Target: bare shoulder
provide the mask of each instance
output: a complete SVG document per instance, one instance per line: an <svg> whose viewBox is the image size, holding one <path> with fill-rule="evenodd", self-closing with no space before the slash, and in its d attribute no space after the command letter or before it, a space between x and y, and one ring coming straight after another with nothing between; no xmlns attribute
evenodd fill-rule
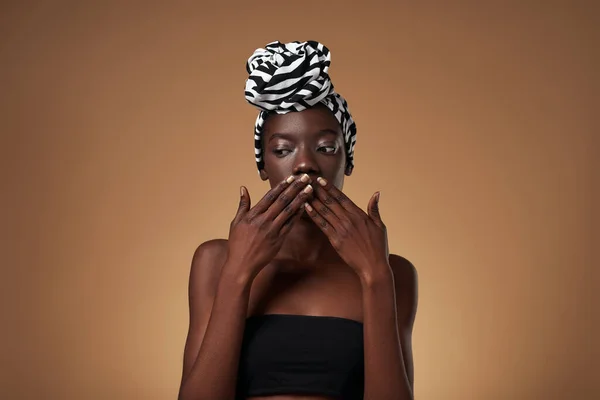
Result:
<svg viewBox="0 0 600 400"><path fill-rule="evenodd" d="M225 239L213 239L204 242L199 245L196 249L193 256L192 265L194 266L203 264L207 261L217 261L226 257L228 246L228 241Z"/></svg>
<svg viewBox="0 0 600 400"><path fill-rule="evenodd" d="M190 274L190 291L193 292L197 290L209 291L214 290L220 275L222 267L226 260L228 248L228 241L225 239L212 239L202 243L195 249L192 260Z"/></svg>
<svg viewBox="0 0 600 400"><path fill-rule="evenodd" d="M395 254L390 254L389 259L390 264L394 277L398 318L400 325L408 330L412 329L413 324L416 316L418 299L418 278L417 271L413 264L405 258Z"/></svg>
<svg viewBox="0 0 600 400"><path fill-rule="evenodd" d="M389 257L390 266L394 275L397 284L400 284L405 287L408 286L417 286L418 275L415 267L410 261L403 257L395 254L390 254Z"/></svg>

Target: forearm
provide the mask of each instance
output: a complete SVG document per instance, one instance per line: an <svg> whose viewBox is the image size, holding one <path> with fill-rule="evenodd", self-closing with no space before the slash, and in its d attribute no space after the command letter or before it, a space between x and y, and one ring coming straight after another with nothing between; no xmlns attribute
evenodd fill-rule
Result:
<svg viewBox="0 0 600 400"><path fill-rule="evenodd" d="M234 399L240 353L249 299L250 282L238 279L225 272L229 269L225 266L217 288L211 314L198 355L192 368L182 385L178 400Z"/></svg>
<svg viewBox="0 0 600 400"><path fill-rule="evenodd" d="M363 311L365 354L365 385L364 400L412 400L413 397L403 358L402 349L398 333L394 281L393 275L389 268L381 267L367 279L362 279L363 297Z"/></svg>

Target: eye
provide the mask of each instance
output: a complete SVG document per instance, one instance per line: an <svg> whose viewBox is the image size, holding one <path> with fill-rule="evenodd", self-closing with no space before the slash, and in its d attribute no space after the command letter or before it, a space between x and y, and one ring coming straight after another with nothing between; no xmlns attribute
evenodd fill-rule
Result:
<svg viewBox="0 0 600 400"><path fill-rule="evenodd" d="M337 152L337 147L335 146L323 146L318 148L319 151L328 154L333 154Z"/></svg>
<svg viewBox="0 0 600 400"><path fill-rule="evenodd" d="M291 153L291 150L283 148L277 148L272 150L273 154L274 154L278 157L283 157Z"/></svg>

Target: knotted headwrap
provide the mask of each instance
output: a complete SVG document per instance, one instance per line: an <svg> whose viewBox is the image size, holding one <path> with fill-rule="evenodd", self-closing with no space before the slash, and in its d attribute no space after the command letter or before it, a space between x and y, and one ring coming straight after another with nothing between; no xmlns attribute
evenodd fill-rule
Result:
<svg viewBox="0 0 600 400"><path fill-rule="evenodd" d="M259 170L263 169L264 165L261 140L264 123L269 113L285 114L294 111L301 111L320 103L324 104L333 114L340 124L344 138L346 153L346 167L352 169L354 165L353 159L356 140L356 127L344 98L336 92L328 74L330 63L330 50L322 44L315 41L283 43L276 41L268 44L263 48L256 49L247 62L246 69L249 74L245 88L245 97L248 102L261 110L255 122L255 158Z"/></svg>

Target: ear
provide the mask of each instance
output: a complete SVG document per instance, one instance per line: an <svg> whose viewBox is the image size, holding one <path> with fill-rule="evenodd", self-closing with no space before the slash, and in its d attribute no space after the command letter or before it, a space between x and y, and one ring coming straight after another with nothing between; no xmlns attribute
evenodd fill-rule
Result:
<svg viewBox="0 0 600 400"><path fill-rule="evenodd" d="M264 181L268 180L268 176L265 170L263 169L262 168L259 172L259 174L260 178Z"/></svg>
<svg viewBox="0 0 600 400"><path fill-rule="evenodd" d="M345 171L345 175L347 176L351 176L353 169L354 168L350 165L347 165Z"/></svg>

